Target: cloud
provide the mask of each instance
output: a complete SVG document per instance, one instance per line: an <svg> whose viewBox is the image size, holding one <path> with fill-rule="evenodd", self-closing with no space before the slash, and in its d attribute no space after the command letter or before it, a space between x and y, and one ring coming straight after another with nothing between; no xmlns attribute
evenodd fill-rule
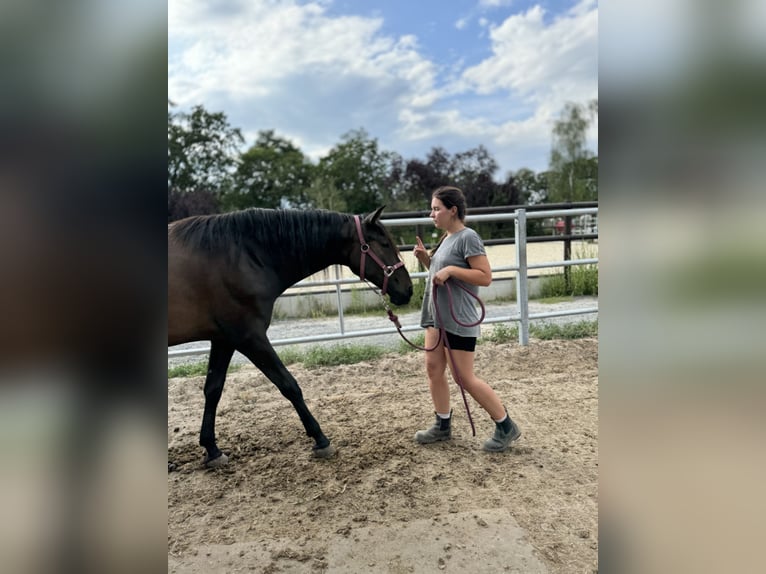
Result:
<svg viewBox="0 0 766 574"><path fill-rule="evenodd" d="M326 2L248 0L171 0L168 6L169 30L168 97L183 107L200 104L213 111L224 110L233 126L241 127L250 143L260 129L275 129L279 135L290 138L315 160L349 130L363 127L385 147L409 157L425 157L430 146L443 145L452 153L482 144L489 148L503 166L520 165L543 170L548 152L552 122L567 99L586 100L597 96L596 55L597 9L595 1L584 1L568 12L551 18L538 6L494 24L482 17L480 30L492 51L486 59L466 69L462 60L437 62L427 59L416 35L395 35L385 30L383 16L367 17L329 14Z"/></svg>
<svg viewBox="0 0 766 574"><path fill-rule="evenodd" d="M493 151L501 165L525 165L534 169L544 169L550 147L551 128L567 101L583 103L598 97L597 67L598 63L597 42L598 15L596 1L584 0L565 13L547 20L545 11L537 5L522 13L511 16L498 25L489 28L493 54L483 61L464 70L461 76L443 90L442 107L415 111L406 110L399 116L403 137L434 141L459 135L469 141L476 139ZM473 108L485 107L485 114L471 113L465 99L475 102ZM593 126L588 135L591 146L597 141L597 131ZM453 99L456 103L450 107L445 97Z"/></svg>
<svg viewBox="0 0 766 574"><path fill-rule="evenodd" d="M171 54L169 65L169 85L171 96L192 102L199 100L201 95L223 89L234 98L268 95L285 79L303 74L324 73L327 85L353 77L385 81L393 76L412 83L411 94L429 86L433 72L431 63L418 56L416 39L411 36L392 38L380 34L382 20L349 16L328 18L322 4L311 4L221 1L212 4L191 0L172 0L170 4L170 42L183 47L181 53ZM182 90L176 95L173 88L180 87L180 77L187 79Z"/></svg>
<svg viewBox="0 0 766 574"><path fill-rule="evenodd" d="M490 31L493 55L479 64L466 70L463 75L464 89L472 89L485 94L501 91L510 92L544 103L553 100L561 104L565 99L586 100L595 97L597 92L598 49L598 11L594 0L585 0L563 15L555 18L549 24L545 20L545 12L538 4L524 13L511 16Z"/></svg>
<svg viewBox="0 0 766 574"><path fill-rule="evenodd" d="M376 125L388 127L396 121L397 110L401 107L417 109L434 102L435 66L419 54L417 39L410 35L395 37L381 33L382 19L351 16L327 16L325 7L320 3L219 1L212 3L195 0L171 0L169 7L169 98L183 106L201 103L214 109L224 109L234 125L257 125L264 129L280 126L279 133L302 133L301 141L318 148L326 145L328 137L335 139L349 129L364 127L373 133ZM314 129L314 142L307 133Z"/></svg>

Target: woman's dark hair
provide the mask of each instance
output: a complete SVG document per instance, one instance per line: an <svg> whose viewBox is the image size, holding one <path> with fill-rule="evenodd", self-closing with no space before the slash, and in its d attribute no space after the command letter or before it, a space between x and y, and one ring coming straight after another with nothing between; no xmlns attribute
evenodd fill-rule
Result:
<svg viewBox="0 0 766 574"><path fill-rule="evenodd" d="M453 186L443 186L438 188L432 193L432 197L440 200L448 210L453 207L457 207L457 216L461 221L465 221L466 213L466 201L465 196L461 189ZM432 257L438 249L444 239L447 235L446 230L440 238L436 246L431 250L430 254Z"/></svg>
<svg viewBox="0 0 766 574"><path fill-rule="evenodd" d="M466 200L463 192L459 188L451 186L443 186L436 189L432 194L432 198L437 198L444 204L447 209L451 209L453 207L457 207L457 216L461 221L465 221L466 211Z"/></svg>

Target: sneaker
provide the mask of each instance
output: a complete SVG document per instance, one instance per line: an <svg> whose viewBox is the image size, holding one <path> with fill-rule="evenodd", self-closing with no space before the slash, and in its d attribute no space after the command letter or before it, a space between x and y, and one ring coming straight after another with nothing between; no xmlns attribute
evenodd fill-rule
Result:
<svg viewBox="0 0 766 574"><path fill-rule="evenodd" d="M509 416L510 426L510 430L507 432L504 431L500 423L496 423L496 426L494 435L486 441L483 446L484 450L490 452L504 452L509 447L510 443L516 440L521 436L521 431Z"/></svg>
<svg viewBox="0 0 766 574"><path fill-rule="evenodd" d="M437 415L433 426L429 429L416 432L415 437L415 441L421 444L427 444L451 439L451 418L447 419L443 419Z"/></svg>

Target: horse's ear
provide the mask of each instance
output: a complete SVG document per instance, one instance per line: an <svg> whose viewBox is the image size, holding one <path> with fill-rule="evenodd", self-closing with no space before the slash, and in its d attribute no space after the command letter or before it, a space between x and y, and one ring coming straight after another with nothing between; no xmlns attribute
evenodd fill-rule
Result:
<svg viewBox="0 0 766 574"><path fill-rule="evenodd" d="M364 222L367 223L371 224L376 222L379 218L381 214L385 207L385 205L382 205L374 212L365 217Z"/></svg>

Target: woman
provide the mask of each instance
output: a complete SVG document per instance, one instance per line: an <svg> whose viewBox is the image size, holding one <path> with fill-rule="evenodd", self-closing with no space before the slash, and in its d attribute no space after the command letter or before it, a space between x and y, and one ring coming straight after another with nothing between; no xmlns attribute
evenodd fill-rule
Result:
<svg viewBox="0 0 766 574"><path fill-rule="evenodd" d="M474 374L474 352L480 326L468 327L459 324L478 323L479 318L474 299L455 284L461 284L476 295L480 286L489 286L491 282L491 270L481 238L475 231L465 226L466 202L462 191L455 187L445 186L435 190L432 195L430 215L436 228L445 231L438 243L429 255L419 236L413 254L430 272L421 312L421 326L425 328L425 346L431 349L440 339L439 327L443 326L451 351L451 359L442 339L433 351L426 353L426 373L437 420L431 428L416 432L415 439L418 443L425 444L451 439L450 389L446 374L448 363L454 379L459 377L465 391L475 399L496 423L494 435L484 443L484 451L502 452L521 435L519 428L510 418L502 403L490 386ZM437 318L431 298L433 284L438 285L437 292L439 314ZM449 279L452 293L452 312L445 284ZM453 320L453 311L459 322Z"/></svg>

